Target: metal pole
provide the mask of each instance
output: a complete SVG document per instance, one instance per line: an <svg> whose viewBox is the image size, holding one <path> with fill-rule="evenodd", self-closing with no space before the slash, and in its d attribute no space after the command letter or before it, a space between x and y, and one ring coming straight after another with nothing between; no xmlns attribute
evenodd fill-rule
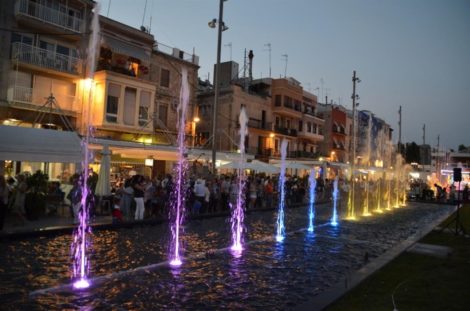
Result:
<svg viewBox="0 0 470 311"><path fill-rule="evenodd" d="M216 172L216 145L217 137L216 133L217 125L217 109L219 93L219 84L218 80L220 75L220 69L221 47L222 36L223 18L223 4L224 0L219 0L219 9L218 30L217 53L217 59L215 76L214 83L215 84L214 91L215 91L214 98L212 122L212 172L215 176Z"/></svg>
<svg viewBox="0 0 470 311"><path fill-rule="evenodd" d="M352 105L353 105L352 116L353 120L352 121L352 149L351 172L351 191L352 205L350 206L354 207L355 203L355 181L354 174L355 170L356 148L356 83L358 79L356 76L356 71L353 71L353 79L352 77L353 84ZM350 216L354 217L355 212L353 209Z"/></svg>

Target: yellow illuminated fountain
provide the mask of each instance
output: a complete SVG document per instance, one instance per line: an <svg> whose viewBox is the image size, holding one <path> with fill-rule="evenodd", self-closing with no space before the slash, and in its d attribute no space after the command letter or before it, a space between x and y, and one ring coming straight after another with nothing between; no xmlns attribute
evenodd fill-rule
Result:
<svg viewBox="0 0 470 311"><path fill-rule="evenodd" d="M349 189L348 196L348 208L346 220L354 220L356 219L355 212L355 185L357 181L357 179L354 175L354 165L352 165Z"/></svg>

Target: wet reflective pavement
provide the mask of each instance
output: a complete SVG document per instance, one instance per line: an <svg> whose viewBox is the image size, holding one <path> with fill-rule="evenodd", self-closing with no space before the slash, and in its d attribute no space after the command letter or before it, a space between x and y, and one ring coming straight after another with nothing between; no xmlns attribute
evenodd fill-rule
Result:
<svg viewBox="0 0 470 311"><path fill-rule="evenodd" d="M230 246L230 224L224 218L213 218L191 221L185 225L184 242L184 264L178 269L171 268L166 264L150 266L167 260L168 228L166 224L95 232L91 254L91 278L103 276L89 289L78 292L63 288L30 296L31 292L70 283L70 235L36 238L20 241L5 241L0 244L0 301L5 308L32 310L69 309L115 309L119 310L182 309L233 309L256 310L263 308L274 310L292 309L337 283L346 275L355 271L418 231L426 224L449 212L452 206L416 204L353 222L341 221L339 226L333 227L327 223L332 206L326 205L318 207L315 231L312 235L305 230L308 224L307 207L288 209L286 215L286 228L289 233L281 244L274 241L276 212L258 212L247 215L246 220L247 235L245 249L240 257L233 256L228 250L219 250ZM132 271L138 267L149 267Z"/></svg>

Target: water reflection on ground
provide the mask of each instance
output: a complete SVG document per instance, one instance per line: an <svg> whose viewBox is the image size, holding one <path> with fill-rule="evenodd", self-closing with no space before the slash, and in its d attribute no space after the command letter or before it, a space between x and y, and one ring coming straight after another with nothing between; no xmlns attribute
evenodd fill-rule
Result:
<svg viewBox="0 0 470 311"><path fill-rule="evenodd" d="M246 219L247 241L242 256L234 256L229 250L215 251L230 246L229 224L221 218L196 220L186 224L184 238L186 260L182 266L176 269L163 265L120 275L111 274L166 261L168 230L166 225L148 226L96 232L91 253L91 275L95 277L108 275L91 288L81 292L72 292L66 289L30 297L29 292L70 282L70 236L66 235L21 241L1 242L0 247L0 301L14 309L29 309L48 310L52 307L62 309L115 309L120 310L179 309L183 308L200 309L233 309L256 310L263 308L278 310L292 308L340 281L348 274L356 270L419 230L424 225L438 218L448 211L449 207L415 204L402 209L353 222L342 221L338 227L332 227L327 223L331 208L327 206L318 207L317 223L313 234L306 231L308 219L306 207L287 210L286 225L288 234L283 242L279 243L274 240L276 214L272 212L262 212L249 214Z"/></svg>

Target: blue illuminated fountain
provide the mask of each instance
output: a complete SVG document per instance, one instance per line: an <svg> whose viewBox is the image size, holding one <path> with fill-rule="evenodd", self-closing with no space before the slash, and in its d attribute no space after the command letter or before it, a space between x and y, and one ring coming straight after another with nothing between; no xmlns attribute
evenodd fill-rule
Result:
<svg viewBox="0 0 470 311"><path fill-rule="evenodd" d="M314 226L315 208L314 203L315 205L316 185L315 170L313 167L310 171L309 180L309 204L308 217L309 221L308 232L313 232L314 230Z"/></svg>
<svg viewBox="0 0 470 311"><path fill-rule="evenodd" d="M333 191L332 195L333 199L333 211L330 223L331 223L332 226L337 226L338 224L337 206L338 192L338 177L335 177L333 185Z"/></svg>
<svg viewBox="0 0 470 311"><path fill-rule="evenodd" d="M286 157L288 140L283 139L281 145L281 169L279 178L278 187L280 195L279 199L278 212L276 224L277 224L276 229L277 227L276 236L276 241L280 242L284 240L285 236L284 216L285 198L285 177L286 165L285 163Z"/></svg>

